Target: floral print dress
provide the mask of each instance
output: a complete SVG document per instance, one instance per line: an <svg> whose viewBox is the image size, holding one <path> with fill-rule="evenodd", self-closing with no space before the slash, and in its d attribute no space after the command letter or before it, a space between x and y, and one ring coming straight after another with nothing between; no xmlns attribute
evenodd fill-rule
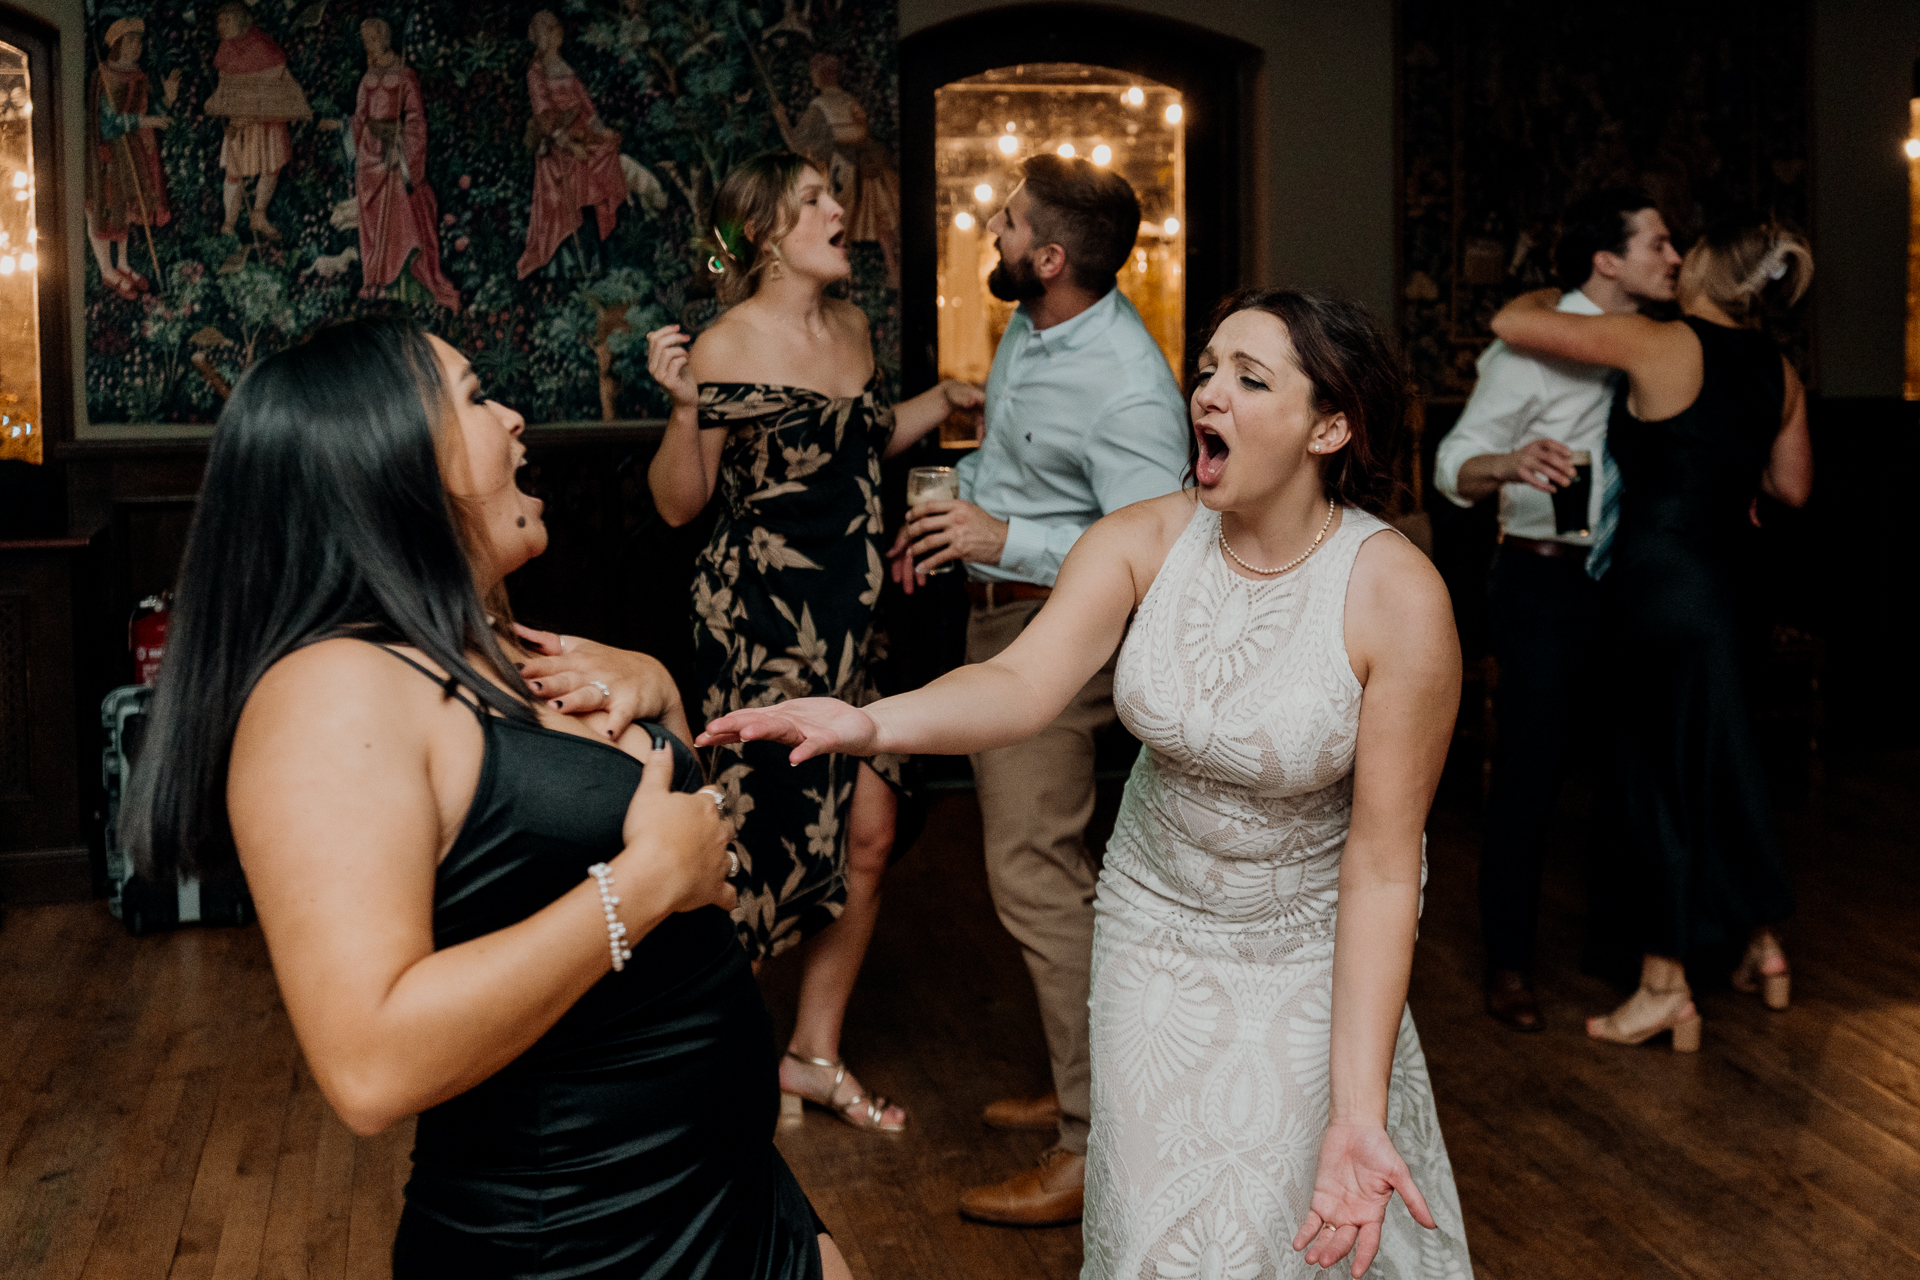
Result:
<svg viewBox="0 0 1920 1280"><path fill-rule="evenodd" d="M883 532L880 459L894 428L893 408L876 402L877 372L859 397L835 398L802 388L756 383L707 383L700 386L700 428L729 431L717 480L722 506L711 540L696 560L693 593L696 670L702 693L700 719L802 697L831 696L862 706L879 698L871 672L886 650L873 615L887 573L879 540ZM751 742L713 749L709 776L727 795L741 866L735 919L744 948L756 958L780 953L836 920L846 899L847 821L860 759L835 754L790 767L785 745ZM866 761L903 797L905 756L879 756Z"/></svg>

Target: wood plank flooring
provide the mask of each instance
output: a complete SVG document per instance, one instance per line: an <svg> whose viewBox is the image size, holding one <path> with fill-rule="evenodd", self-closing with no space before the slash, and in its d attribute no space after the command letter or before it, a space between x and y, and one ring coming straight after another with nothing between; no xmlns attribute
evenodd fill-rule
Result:
<svg viewBox="0 0 1920 1280"><path fill-rule="evenodd" d="M1429 1059L1480 1280L1794 1279L1833 1276L1920 1277L1920 755L1897 755L1835 766L1819 799L1782 816L1782 836L1798 872L1800 914L1785 937L1796 968L1794 1009L1778 1015L1726 990L1703 990L1706 1048L1697 1056L1590 1045L1580 1019L1613 1003L1614 990L1576 970L1582 908L1570 860L1551 869L1543 929L1548 1031L1530 1038L1505 1032L1480 1013L1473 877L1479 827L1469 812L1443 804L1431 822L1432 875L1411 1000ZM11 909L0 932L0 1276L10 1280L372 1280L383 1275L407 1169L412 1126L356 1140L328 1110L294 1044L257 930L194 930L130 940L99 903ZM979 1109L992 1098L1046 1087L1037 1016L1021 959L994 919L980 864L977 814L968 792L943 795L921 846L891 873L881 923L846 1029L845 1052L868 1084L912 1109L911 1132L894 1138L858 1133L815 1111L776 1138L860 1277L890 1280L1053 1280L1078 1274L1079 1229L1011 1231L966 1224L952 1210L960 1187L1015 1171L1040 1153L1046 1136L995 1134L978 1125ZM763 978L778 1023L790 1019L798 966L785 956Z"/></svg>

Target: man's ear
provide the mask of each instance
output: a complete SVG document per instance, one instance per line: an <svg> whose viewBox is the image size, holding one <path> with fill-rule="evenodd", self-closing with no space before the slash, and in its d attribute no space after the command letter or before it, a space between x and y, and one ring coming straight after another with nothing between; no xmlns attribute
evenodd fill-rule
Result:
<svg viewBox="0 0 1920 1280"><path fill-rule="evenodd" d="M1031 265L1037 277L1044 281L1050 282L1057 278L1063 277L1068 265L1066 252L1063 247L1057 244L1048 244L1035 251L1030 258Z"/></svg>
<svg viewBox="0 0 1920 1280"><path fill-rule="evenodd" d="M1595 252L1593 259L1593 274L1607 280L1616 280L1620 277L1624 262L1622 256L1604 250Z"/></svg>

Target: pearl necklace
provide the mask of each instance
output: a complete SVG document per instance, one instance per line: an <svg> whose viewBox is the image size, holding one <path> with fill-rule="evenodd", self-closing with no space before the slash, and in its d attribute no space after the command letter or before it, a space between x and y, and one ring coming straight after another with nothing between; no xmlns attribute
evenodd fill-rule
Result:
<svg viewBox="0 0 1920 1280"><path fill-rule="evenodd" d="M1289 563L1278 568L1263 568L1252 565L1240 558L1232 549L1225 536L1223 520L1218 528L1218 542L1224 553L1243 569L1256 574L1267 575L1278 575L1296 568L1312 555L1322 543L1331 525L1336 509L1335 501L1330 498L1326 517L1321 529L1308 549Z"/></svg>

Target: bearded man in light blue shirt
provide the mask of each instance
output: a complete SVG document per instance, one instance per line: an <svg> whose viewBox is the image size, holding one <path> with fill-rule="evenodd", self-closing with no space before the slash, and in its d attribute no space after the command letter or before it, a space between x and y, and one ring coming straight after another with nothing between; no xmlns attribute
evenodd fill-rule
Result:
<svg viewBox="0 0 1920 1280"><path fill-rule="evenodd" d="M997 298L1020 303L997 349L987 382L983 443L959 467L962 499L929 501L914 508L893 549L894 576L909 592L931 570L951 561L965 562L971 598L966 660L984 662L1008 646L1045 602L1064 558L1083 530L1113 510L1181 488L1191 428L1184 396L1162 352L1116 284L1117 273L1132 254L1141 221L1138 201L1123 177L1088 162L1041 154L1027 162L1022 183L988 225L1002 258L987 282ZM1083 836L1094 805L1094 736L1113 721L1111 661L1047 729L1021 744L972 756L991 893L1001 920L1023 948L1041 1010L1056 1090L1042 1099L1006 1099L987 1107L985 1119L996 1127L1058 1130L1057 1143L1032 1170L962 1193L961 1212L974 1220L1025 1226L1076 1222L1081 1212L1089 1115L1088 1002L1096 867Z"/></svg>

